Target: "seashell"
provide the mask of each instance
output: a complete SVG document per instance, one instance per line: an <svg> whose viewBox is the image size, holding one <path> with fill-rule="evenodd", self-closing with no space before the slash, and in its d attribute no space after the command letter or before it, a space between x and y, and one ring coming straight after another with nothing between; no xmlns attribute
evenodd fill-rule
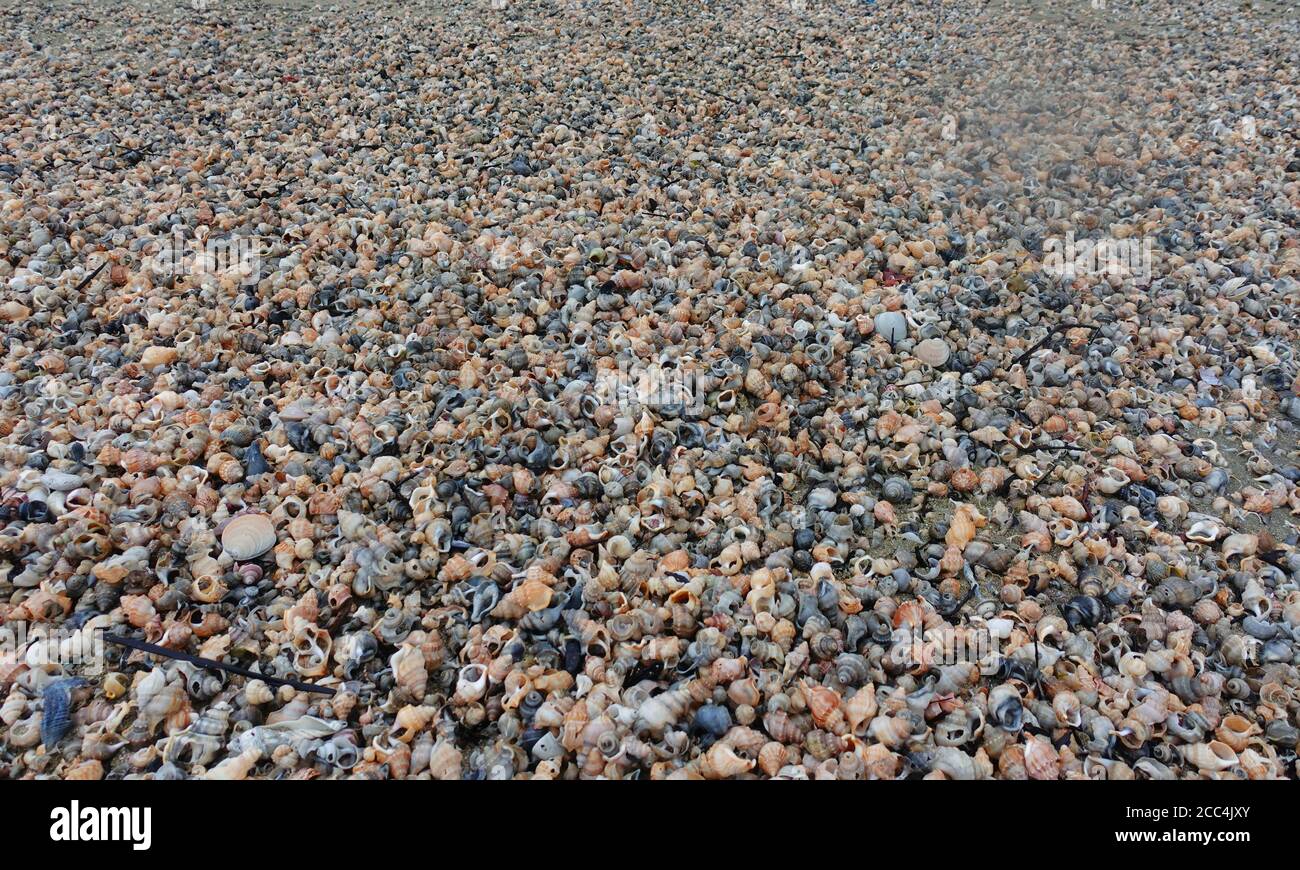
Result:
<svg viewBox="0 0 1300 870"><path fill-rule="evenodd" d="M179 680L170 680L165 672L160 668L155 668L136 685L135 694L140 718L145 722L150 733L165 722L177 731L184 726L188 718L188 698L184 688Z"/></svg>
<svg viewBox="0 0 1300 870"><path fill-rule="evenodd" d="M1008 731L1014 732L1019 731L1022 726L1024 712L1021 697L1014 687L1005 684L996 687L991 690L988 697L988 707L990 720L995 724Z"/></svg>
<svg viewBox="0 0 1300 870"><path fill-rule="evenodd" d="M260 680L250 680L245 687L244 694L247 703L254 705L261 705L269 703L274 699L274 694L268 685Z"/></svg>
<svg viewBox="0 0 1300 870"><path fill-rule="evenodd" d="M255 559L269 551L276 545L277 539L274 523L269 515L258 513L247 513L232 518L225 526L221 533L221 543L224 552L237 561L245 561Z"/></svg>
<svg viewBox="0 0 1300 870"><path fill-rule="evenodd" d="M918 343L913 353L920 360L927 365L936 368L942 368L948 361L952 352L947 342L937 338L929 338Z"/></svg>
<svg viewBox="0 0 1300 870"><path fill-rule="evenodd" d="M250 748L227 758L206 772L202 778L208 780L242 780L247 779L261 757L261 751L256 748Z"/></svg>
<svg viewBox="0 0 1300 870"><path fill-rule="evenodd" d="M1255 554L1258 548L1258 536L1251 534L1237 533L1226 537L1221 546L1221 551L1225 558L1231 558L1235 556L1251 556Z"/></svg>
<svg viewBox="0 0 1300 870"><path fill-rule="evenodd" d="M452 699L453 703L464 705L478 701L486 692L488 683L487 670L484 666L475 664L462 668L458 676L455 693Z"/></svg>
<svg viewBox="0 0 1300 870"><path fill-rule="evenodd" d="M91 758L79 761L64 773L63 778L69 781L98 781L103 779L105 773L103 765L99 760Z"/></svg>
<svg viewBox="0 0 1300 870"><path fill-rule="evenodd" d="M26 711L28 703L27 697L15 687L7 696L4 702L0 707L0 719L6 726L11 726L21 718Z"/></svg>
<svg viewBox="0 0 1300 870"><path fill-rule="evenodd" d="M415 646L403 645L389 660L396 686L402 696L418 703L424 700L428 679L423 653Z"/></svg>
<svg viewBox="0 0 1300 870"><path fill-rule="evenodd" d="M1094 484L1099 491L1108 495L1113 495L1132 481L1124 471L1112 466L1103 469Z"/></svg>
<svg viewBox="0 0 1300 870"><path fill-rule="evenodd" d="M1237 753L1233 751L1231 747L1220 741L1214 740L1181 747L1181 753L1185 762L1204 772L1218 772L1235 766L1240 762Z"/></svg>
<svg viewBox="0 0 1300 870"><path fill-rule="evenodd" d="M1042 780L1054 780L1060 777L1060 759L1057 751L1048 740L1037 735L1031 735L1026 738L1024 749L1024 761L1025 771L1031 779Z"/></svg>
<svg viewBox="0 0 1300 870"><path fill-rule="evenodd" d="M820 727L833 729L842 719L840 711L841 699L835 691L823 686L810 685L805 682L802 686L807 705L815 723Z"/></svg>
<svg viewBox="0 0 1300 870"><path fill-rule="evenodd" d="M897 477L890 477L882 484L881 493L884 499L896 505L909 503L914 496L913 488L907 480Z"/></svg>
<svg viewBox="0 0 1300 870"><path fill-rule="evenodd" d="M187 728L173 734L166 743L164 755L168 762L206 766L219 754L224 745L224 737L228 730L231 706L224 702L217 702L200 713Z"/></svg>
<svg viewBox="0 0 1300 870"><path fill-rule="evenodd" d="M783 744L775 741L771 741L764 744L759 751L757 762L759 768L769 777L775 777L784 766L789 758L789 752Z"/></svg>
<svg viewBox="0 0 1300 870"><path fill-rule="evenodd" d="M1260 726L1240 715L1235 714L1224 717L1215 733L1219 741L1235 752L1239 753L1243 752L1256 736L1262 733Z"/></svg>
<svg viewBox="0 0 1300 870"><path fill-rule="evenodd" d="M947 778L957 780L971 780L983 778L975 759L955 747L942 746L935 750L930 766L931 770L941 773Z"/></svg>
<svg viewBox="0 0 1300 870"><path fill-rule="evenodd" d="M553 591L547 584L538 580L526 580L511 593L511 597L521 605L525 611L534 612L542 610L548 607L552 599Z"/></svg>
<svg viewBox="0 0 1300 870"><path fill-rule="evenodd" d="M60 678L47 683L42 691L42 714L40 730L41 741L48 751L52 751L68 732L72 725L72 715L74 704L74 692L86 682L80 678Z"/></svg>
<svg viewBox="0 0 1300 870"><path fill-rule="evenodd" d="M862 735L878 711L875 686L869 683L856 691L844 704L844 716L851 733L858 735Z"/></svg>
<svg viewBox="0 0 1300 870"><path fill-rule="evenodd" d="M885 311L876 315L874 322L874 332L882 337L892 345L903 339L907 336L908 331L906 318L898 311Z"/></svg>
<svg viewBox="0 0 1300 870"><path fill-rule="evenodd" d="M691 705L690 695L685 688L668 691L645 700L636 710L635 727L637 733L647 732L655 737L661 735L665 729L681 720Z"/></svg>
<svg viewBox="0 0 1300 870"><path fill-rule="evenodd" d="M944 539L948 546L963 550L974 538L978 528L984 525L985 519L975 508L966 504L959 506L952 519Z"/></svg>
<svg viewBox="0 0 1300 870"><path fill-rule="evenodd" d="M707 779L726 779L746 773L754 768L756 764L755 760L746 759L736 754L730 746L722 742L715 744L701 756L699 764L700 773Z"/></svg>

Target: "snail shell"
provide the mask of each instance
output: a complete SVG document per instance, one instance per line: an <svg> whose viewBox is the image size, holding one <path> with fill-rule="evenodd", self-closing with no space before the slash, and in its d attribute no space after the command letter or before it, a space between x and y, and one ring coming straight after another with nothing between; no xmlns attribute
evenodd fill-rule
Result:
<svg viewBox="0 0 1300 870"><path fill-rule="evenodd" d="M914 491L910 482L901 477L894 476L887 479L882 486L882 495L884 499L894 504L905 504L911 501L914 495Z"/></svg>
<svg viewBox="0 0 1300 870"><path fill-rule="evenodd" d="M145 721L151 733L164 720L175 721L177 715L185 712L188 707L188 698L180 680L169 681L165 672L160 668L156 668L138 684L136 695L140 717Z"/></svg>
<svg viewBox="0 0 1300 870"><path fill-rule="evenodd" d="M1182 754L1185 762L1194 766L1204 772L1215 772L1225 770L1238 764L1239 758L1236 752L1227 744L1218 740L1205 742L1182 747Z"/></svg>
<svg viewBox="0 0 1300 870"><path fill-rule="evenodd" d="M726 743L717 742L700 758L699 769L705 779L725 779L745 773L753 769L756 762L737 755L734 749Z"/></svg>
<svg viewBox="0 0 1300 870"><path fill-rule="evenodd" d="M427 686L427 673L423 653L415 646L407 645L402 647L391 657L389 662L398 689L406 697L418 703L423 700Z"/></svg>
<svg viewBox="0 0 1300 870"><path fill-rule="evenodd" d="M1060 769L1060 761L1058 752L1047 739L1037 735L1030 735L1027 740L1024 749L1024 759L1025 769L1030 778L1040 780L1054 780L1059 777Z"/></svg>

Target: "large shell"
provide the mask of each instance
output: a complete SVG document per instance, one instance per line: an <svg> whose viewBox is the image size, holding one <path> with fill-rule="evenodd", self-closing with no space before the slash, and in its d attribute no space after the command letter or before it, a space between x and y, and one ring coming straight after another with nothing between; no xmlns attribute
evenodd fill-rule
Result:
<svg viewBox="0 0 1300 870"><path fill-rule="evenodd" d="M221 532L221 541L224 552L237 561L254 560L274 548L277 542L277 537L274 524L270 516L262 513L245 513L232 518Z"/></svg>

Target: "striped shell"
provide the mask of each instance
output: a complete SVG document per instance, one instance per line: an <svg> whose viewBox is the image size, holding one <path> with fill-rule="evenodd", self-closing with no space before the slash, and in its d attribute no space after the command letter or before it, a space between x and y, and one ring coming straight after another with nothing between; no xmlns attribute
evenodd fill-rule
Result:
<svg viewBox="0 0 1300 870"><path fill-rule="evenodd" d="M56 679L47 685L42 693L43 711L41 722L41 739L47 750L51 751L67 733L72 723L72 713L74 705L73 691L86 683L82 678L70 678Z"/></svg>

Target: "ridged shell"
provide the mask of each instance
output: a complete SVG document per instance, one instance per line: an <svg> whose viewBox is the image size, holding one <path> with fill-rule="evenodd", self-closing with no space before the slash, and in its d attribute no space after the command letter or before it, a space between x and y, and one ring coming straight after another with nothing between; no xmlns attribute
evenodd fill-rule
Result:
<svg viewBox="0 0 1300 870"><path fill-rule="evenodd" d="M238 561L254 560L274 548L277 538L274 524L270 516L262 513L248 513L236 516L227 523L221 534L222 548L230 557Z"/></svg>
<svg viewBox="0 0 1300 870"><path fill-rule="evenodd" d="M73 698L73 691L86 683L82 678L61 678L53 681L46 685L42 693L43 711L41 722L41 739L47 750L51 751L67 733L72 724Z"/></svg>

